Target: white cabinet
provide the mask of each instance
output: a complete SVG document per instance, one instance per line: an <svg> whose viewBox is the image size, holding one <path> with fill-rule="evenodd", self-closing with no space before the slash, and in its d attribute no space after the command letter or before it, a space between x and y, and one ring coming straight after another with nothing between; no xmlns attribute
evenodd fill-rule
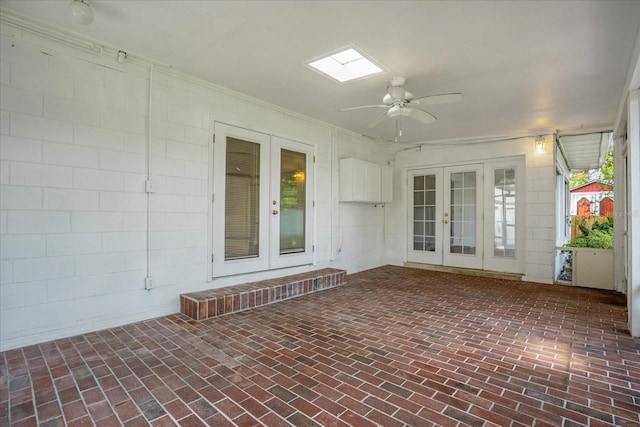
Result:
<svg viewBox="0 0 640 427"><path fill-rule="evenodd" d="M614 289L613 258L613 249L573 248L573 284L577 286L612 290Z"/></svg>
<svg viewBox="0 0 640 427"><path fill-rule="evenodd" d="M340 160L339 188L340 192L340 201L347 202L388 203L392 201L392 168L388 166L376 164L353 158L346 158Z"/></svg>
<svg viewBox="0 0 640 427"><path fill-rule="evenodd" d="M386 203L391 203L393 199L392 195L393 173L393 168L385 165L381 165L381 202Z"/></svg>

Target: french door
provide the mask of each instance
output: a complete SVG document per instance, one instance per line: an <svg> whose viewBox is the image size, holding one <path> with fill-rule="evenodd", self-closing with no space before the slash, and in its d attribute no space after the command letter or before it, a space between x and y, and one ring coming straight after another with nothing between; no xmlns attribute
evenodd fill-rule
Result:
<svg viewBox="0 0 640 427"><path fill-rule="evenodd" d="M213 234L212 238L213 270L214 277L252 272L312 263L313 157L313 146L223 124L215 123L215 130L213 183Z"/></svg>
<svg viewBox="0 0 640 427"><path fill-rule="evenodd" d="M481 165L468 165L461 167L452 167L411 171L409 175L410 187L410 233L412 237L408 255L408 261L469 268L482 268L482 228L479 224L482 213L478 201L482 200L481 173Z"/></svg>
<svg viewBox="0 0 640 427"><path fill-rule="evenodd" d="M408 236L407 261L414 262L468 268L513 272L522 272L522 262L522 197L515 196L522 193L522 163L519 158L510 160L446 167L412 170L408 171Z"/></svg>

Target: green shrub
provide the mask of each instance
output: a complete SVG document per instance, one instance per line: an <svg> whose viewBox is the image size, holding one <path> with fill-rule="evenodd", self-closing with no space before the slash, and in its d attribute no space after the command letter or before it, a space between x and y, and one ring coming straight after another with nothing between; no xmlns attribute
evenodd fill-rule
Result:
<svg viewBox="0 0 640 427"><path fill-rule="evenodd" d="M613 248L613 217L611 216L607 218L608 222L598 223L594 223L590 230L582 224L578 225L583 235L571 240L566 246L572 247L589 248L598 248L609 249Z"/></svg>

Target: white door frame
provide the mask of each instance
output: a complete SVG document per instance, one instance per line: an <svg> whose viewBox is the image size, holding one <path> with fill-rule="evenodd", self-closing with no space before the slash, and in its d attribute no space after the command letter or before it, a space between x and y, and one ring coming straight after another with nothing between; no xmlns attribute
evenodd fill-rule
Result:
<svg viewBox="0 0 640 427"><path fill-rule="evenodd" d="M222 123L214 122L215 141L213 149L212 194L212 231L211 235L212 269L211 277L220 277L309 264L313 264L314 230L314 198L315 193L314 178L314 146ZM249 141L260 145L260 176L258 250L258 256L236 259L225 259L226 177L226 146L228 137ZM304 252L280 255L280 154L282 148L303 153L306 157L305 183L306 189L305 212L305 241Z"/></svg>

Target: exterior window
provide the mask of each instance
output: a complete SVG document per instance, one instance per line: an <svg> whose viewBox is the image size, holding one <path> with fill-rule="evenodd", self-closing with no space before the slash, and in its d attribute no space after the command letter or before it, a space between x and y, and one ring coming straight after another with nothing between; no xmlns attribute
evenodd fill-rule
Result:
<svg viewBox="0 0 640 427"><path fill-rule="evenodd" d="M499 257L515 257L516 241L516 174L514 168L500 168L494 170L494 251L494 256Z"/></svg>

